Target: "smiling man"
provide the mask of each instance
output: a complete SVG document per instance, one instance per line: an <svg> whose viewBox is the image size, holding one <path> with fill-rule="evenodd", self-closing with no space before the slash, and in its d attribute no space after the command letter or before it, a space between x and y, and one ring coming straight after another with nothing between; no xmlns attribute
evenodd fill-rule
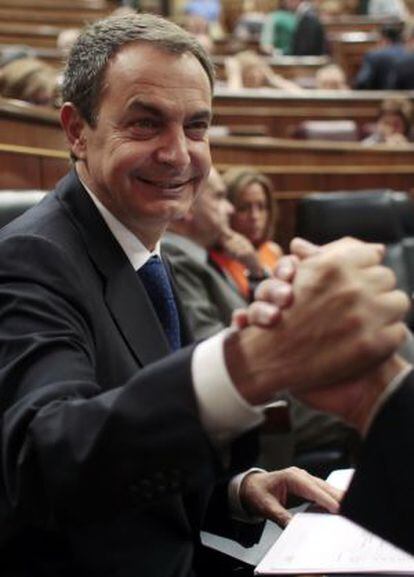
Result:
<svg viewBox="0 0 414 577"><path fill-rule="evenodd" d="M175 25L152 15L137 15L104 20L84 29L73 48L64 74L62 119L75 167L40 204L0 232L0 393L2 460L0 494L0 575L55 577L186 577L208 573L198 558L199 530L208 521L223 529L230 525L227 494L220 491L220 482L227 474L220 460L232 441L263 421L262 406L282 390L303 388L305 364L307 390L359 376L390 355L405 337L401 319L407 308L406 299L394 288L392 276L380 267L382 249L349 240L302 262L295 276L295 302L281 322L270 328L251 327L220 335L195 346L185 346L191 339L165 267L159 257L159 240L169 221L183 215L206 180L211 166L207 130L210 118L213 76L211 64L197 41ZM334 511L338 506L338 494L305 474L292 471L288 477L270 473L251 474L230 484L233 513L278 516L287 490L292 488Z"/></svg>
<svg viewBox="0 0 414 577"><path fill-rule="evenodd" d="M67 83L67 96L71 99L62 107L62 122L70 141L72 151L78 160L77 169L80 180L91 190L107 209L150 249L154 249L167 224L174 218L181 216L189 209L209 170L210 158L207 135L211 114L211 85L207 74L201 74L201 64L192 54L184 53L179 55L167 52L160 57L160 48L147 43L138 50L134 44L127 46L115 55L108 67L102 92L98 119L87 122L78 111L81 105L76 94L71 94L71 85Z"/></svg>

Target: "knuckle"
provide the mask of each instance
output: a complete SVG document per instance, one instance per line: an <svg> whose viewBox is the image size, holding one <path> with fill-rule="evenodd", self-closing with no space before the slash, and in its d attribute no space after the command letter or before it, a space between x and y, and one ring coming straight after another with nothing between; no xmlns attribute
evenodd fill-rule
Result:
<svg viewBox="0 0 414 577"><path fill-rule="evenodd" d="M384 351L385 338L379 339L378 334L374 334L367 332L362 335L358 342L358 348L359 356L363 362L364 359L368 362L370 359L374 359L382 356Z"/></svg>
<svg viewBox="0 0 414 577"><path fill-rule="evenodd" d="M395 273L390 268L386 267L380 267L381 270L384 277L387 282L390 289L394 289L397 285L397 278Z"/></svg>
<svg viewBox="0 0 414 577"><path fill-rule="evenodd" d="M289 474L293 476L297 476L302 475L305 471L302 469L296 466L291 466L286 469L286 470Z"/></svg>

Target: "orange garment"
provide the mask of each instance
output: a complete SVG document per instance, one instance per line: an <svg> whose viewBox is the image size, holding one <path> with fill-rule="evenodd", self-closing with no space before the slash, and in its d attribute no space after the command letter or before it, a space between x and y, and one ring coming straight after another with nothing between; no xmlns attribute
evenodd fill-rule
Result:
<svg viewBox="0 0 414 577"><path fill-rule="evenodd" d="M228 256L224 253L218 250L214 250L210 252L210 258L223 273L225 276L229 277L240 293L248 301L251 294L251 288L248 277L248 269L239 261ZM264 241L256 251L261 265L266 273L271 274L276 265L283 253L279 245L271 241Z"/></svg>

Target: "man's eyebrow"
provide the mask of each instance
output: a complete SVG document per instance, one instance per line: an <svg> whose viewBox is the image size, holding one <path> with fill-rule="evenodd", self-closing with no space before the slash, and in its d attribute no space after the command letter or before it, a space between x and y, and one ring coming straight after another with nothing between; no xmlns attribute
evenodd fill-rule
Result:
<svg viewBox="0 0 414 577"><path fill-rule="evenodd" d="M209 109L205 109L196 112L190 117L191 121L195 121L204 120L208 121L210 123L212 119L212 111Z"/></svg>
<svg viewBox="0 0 414 577"><path fill-rule="evenodd" d="M154 116L165 116L164 111L160 108L138 98L137 98L128 104L127 108L127 112L142 112L150 114ZM189 116L191 121L198 120L206 120L211 123L212 115L212 111L208 108L196 111L193 115Z"/></svg>
<svg viewBox="0 0 414 577"><path fill-rule="evenodd" d="M157 107L151 104L146 102L139 99L135 99L127 105L127 112L146 112L153 115L162 115L162 111Z"/></svg>

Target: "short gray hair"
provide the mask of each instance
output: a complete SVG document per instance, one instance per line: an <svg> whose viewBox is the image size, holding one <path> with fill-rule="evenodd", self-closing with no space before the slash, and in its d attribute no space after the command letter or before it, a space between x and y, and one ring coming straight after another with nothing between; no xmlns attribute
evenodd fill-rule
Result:
<svg viewBox="0 0 414 577"><path fill-rule="evenodd" d="M163 18L150 14L134 14L107 18L96 22L84 28L70 52L64 73L62 88L63 101L68 101L72 102L89 125L94 126L96 123L105 74L108 64L118 51L128 44L136 42L143 42L152 44L161 50L180 55L186 53L194 54L207 74L212 89L214 82L214 69L210 58L196 38L177 25Z"/></svg>

